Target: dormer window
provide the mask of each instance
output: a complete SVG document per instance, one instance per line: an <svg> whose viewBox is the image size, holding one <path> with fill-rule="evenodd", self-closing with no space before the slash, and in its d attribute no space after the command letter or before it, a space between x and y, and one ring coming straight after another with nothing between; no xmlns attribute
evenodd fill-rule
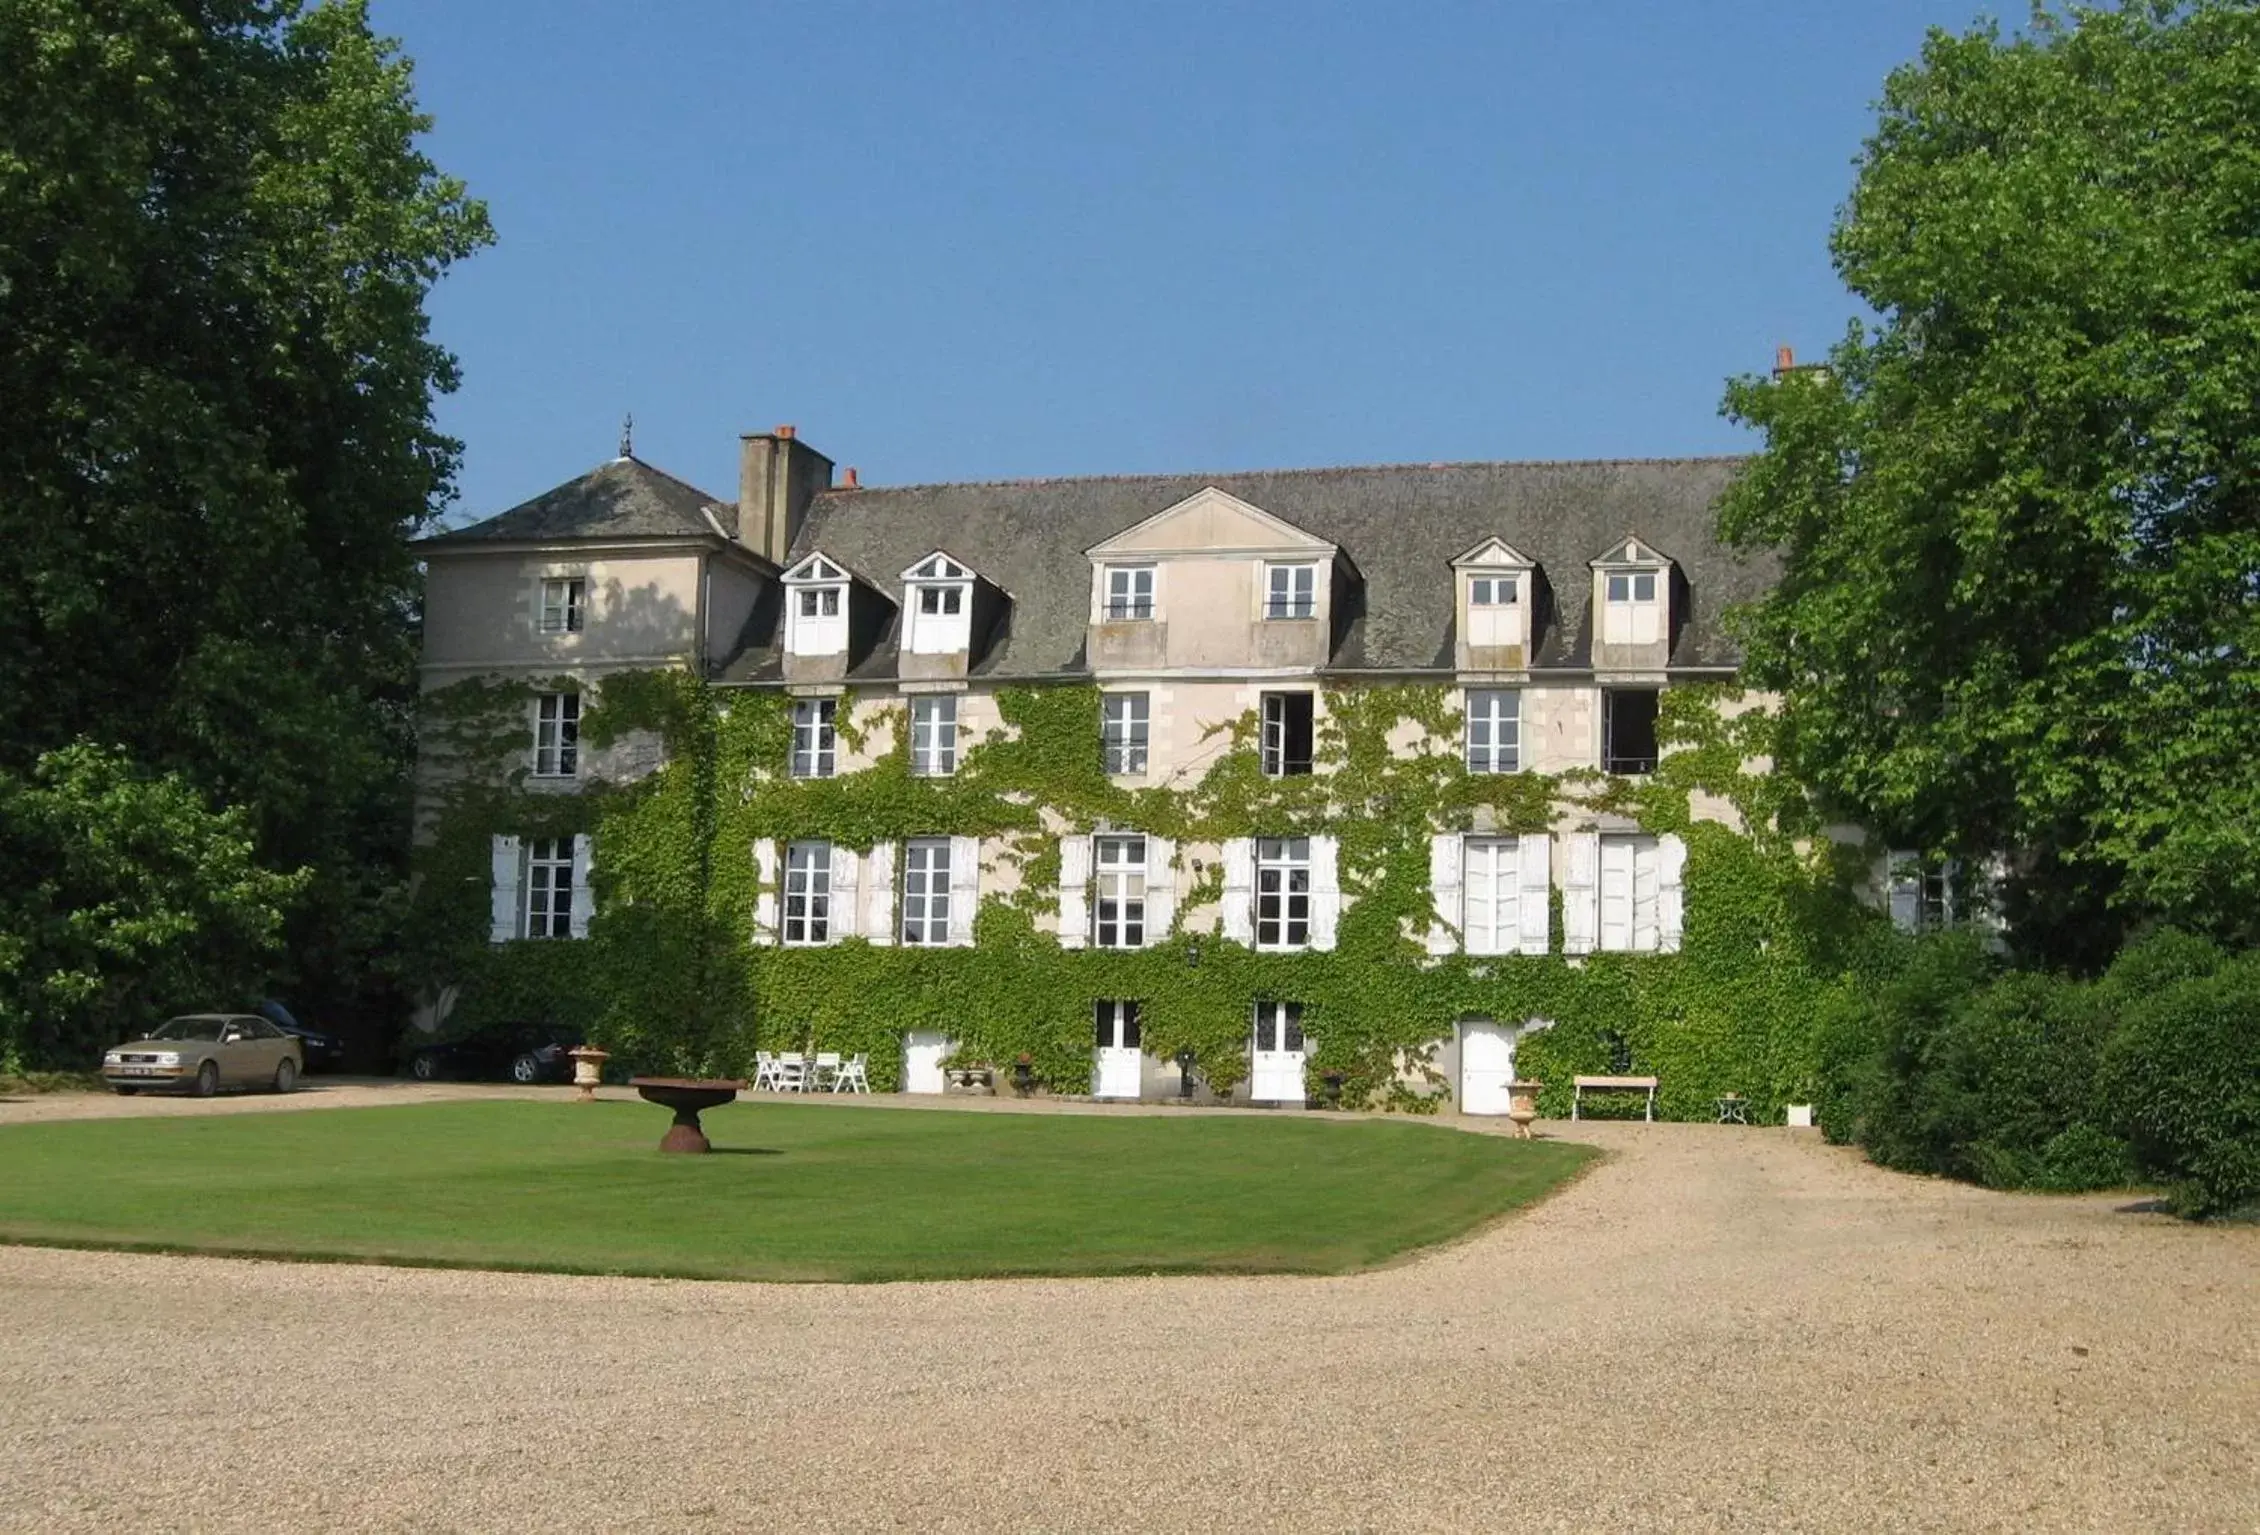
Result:
<svg viewBox="0 0 2260 1535"><path fill-rule="evenodd" d="M1595 595L1600 609L1595 638L1600 645L1611 647L1661 647L1668 641L1669 561L1636 537L1631 537L1594 563L1596 575ZM1639 658L1616 655L1615 664L1632 664ZM1661 664L1661 655L1648 658L1654 664Z"/></svg>
<svg viewBox="0 0 2260 1535"><path fill-rule="evenodd" d="M903 572L906 596L906 628L904 649L914 654L954 654L969 650L973 571L939 551Z"/></svg>
<svg viewBox="0 0 2260 1535"><path fill-rule="evenodd" d="M812 555L783 577L789 591L786 648L794 656L821 656L841 654L848 650L847 599L847 572L821 555Z"/></svg>
<svg viewBox="0 0 2260 1535"><path fill-rule="evenodd" d="M1530 665L1538 576L1534 563L1495 536L1457 556L1452 562L1461 600L1458 616L1458 666L1469 672L1516 672Z"/></svg>
<svg viewBox="0 0 2260 1535"><path fill-rule="evenodd" d="M1511 606L1518 600L1518 580L1514 575L1504 576L1474 577L1470 580L1469 601L1471 608L1485 608Z"/></svg>
<svg viewBox="0 0 2260 1535"><path fill-rule="evenodd" d="M1155 567L1148 565L1134 566L1112 566L1105 569L1105 589L1104 616L1108 621L1149 620L1154 617Z"/></svg>
<svg viewBox="0 0 2260 1535"><path fill-rule="evenodd" d="M1292 564L1271 564L1266 567L1266 598L1264 614L1266 619L1308 619L1315 616L1316 565L1307 563Z"/></svg>

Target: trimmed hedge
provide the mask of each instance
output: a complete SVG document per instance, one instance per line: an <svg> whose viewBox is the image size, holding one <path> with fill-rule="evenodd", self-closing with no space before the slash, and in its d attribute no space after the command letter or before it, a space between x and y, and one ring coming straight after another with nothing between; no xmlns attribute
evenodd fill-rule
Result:
<svg viewBox="0 0 2260 1535"><path fill-rule="evenodd" d="M2260 1203L2260 952L2221 960L2210 973L2190 973L2155 989L2131 990L2124 996L2120 1027L2109 1052L2111 1087L2120 1104L2120 1120L2143 1166L2170 1186L2178 1211L2196 1217L2226 1214Z"/></svg>

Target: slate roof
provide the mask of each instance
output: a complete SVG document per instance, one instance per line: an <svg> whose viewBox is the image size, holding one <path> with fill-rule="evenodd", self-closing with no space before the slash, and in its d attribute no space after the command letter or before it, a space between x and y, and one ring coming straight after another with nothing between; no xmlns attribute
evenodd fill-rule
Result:
<svg viewBox="0 0 2260 1535"><path fill-rule="evenodd" d="M795 560L817 549L861 572L898 572L939 546L1011 595L1007 632L974 667L975 676L1034 676L1083 671L1091 570L1085 551L1211 484L1340 547L1364 576L1363 609L1335 653L1333 668L1449 672L1454 661L1452 558L1495 535L1537 563L1552 589L1552 614L1534 657L1538 668L1580 668L1590 665L1590 563L1634 533L1679 564L1687 613L1670 660L1673 667L1732 667L1740 654L1718 622L1723 608L1760 596L1776 576L1771 560L1739 558L1717 542L1713 508L1742 460L1718 458L1459 464L1043 480L832 490L817 497L792 547ZM773 643L740 655L723 673L730 680L765 680L779 675ZM852 675L872 679L894 675L892 631ZM873 582L900 605L900 582Z"/></svg>
<svg viewBox="0 0 2260 1535"><path fill-rule="evenodd" d="M714 528L702 513L709 508L727 535L736 536L737 509L734 502L724 502L634 457L619 457L584 474L489 519L421 541L427 547L495 541L538 541L651 537L714 537Z"/></svg>

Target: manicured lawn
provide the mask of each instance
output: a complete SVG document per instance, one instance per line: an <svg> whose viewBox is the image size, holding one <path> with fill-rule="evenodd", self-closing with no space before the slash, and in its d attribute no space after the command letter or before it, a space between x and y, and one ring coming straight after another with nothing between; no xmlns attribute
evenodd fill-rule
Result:
<svg viewBox="0 0 2260 1535"><path fill-rule="evenodd" d="M1170 1272L1344 1272L1453 1236L1555 1189L1594 1154L1574 1144L1517 1142L1404 1122L1337 1122L1284 1116L1037 1116L737 1103L704 1116L716 1155L665 1158L655 1148L668 1116L653 1105L525 1100L275 1113L81 1121L0 1127L0 1240L461 1266L760 1280L849 1280Z"/></svg>

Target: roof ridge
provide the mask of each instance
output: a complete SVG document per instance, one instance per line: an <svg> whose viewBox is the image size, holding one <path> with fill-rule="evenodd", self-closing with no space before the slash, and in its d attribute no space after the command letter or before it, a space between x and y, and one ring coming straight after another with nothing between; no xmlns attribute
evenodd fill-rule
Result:
<svg viewBox="0 0 2260 1535"><path fill-rule="evenodd" d="M625 462L644 470L698 497L704 502L714 505L734 504L734 500L727 502L632 453L618 456L591 470L587 474L597 474L610 465Z"/></svg>
<svg viewBox="0 0 2260 1535"><path fill-rule="evenodd" d="M1638 457L1435 461L1351 464L1297 468L1220 469L1107 474L1012 477L979 480L915 482L899 485L830 486L819 495L850 495L876 492L1119 483L1156 480L1219 479L1251 477L1292 477L1402 470L1435 470L1485 468L1629 467L1742 462L1754 455L1743 453Z"/></svg>

